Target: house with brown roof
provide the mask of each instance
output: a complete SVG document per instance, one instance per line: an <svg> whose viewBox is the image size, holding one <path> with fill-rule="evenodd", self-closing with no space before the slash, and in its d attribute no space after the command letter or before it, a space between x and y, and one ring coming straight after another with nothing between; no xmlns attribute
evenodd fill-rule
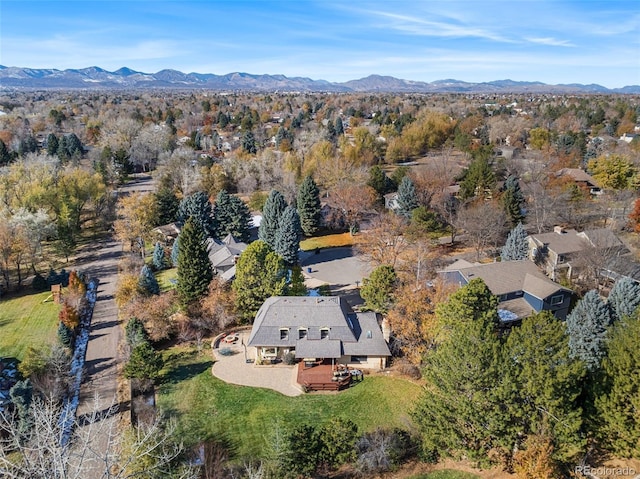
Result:
<svg viewBox="0 0 640 479"><path fill-rule="evenodd" d="M305 362L321 362L367 369L384 369L391 354L375 313L371 312L354 312L342 297L278 296L267 299L257 313L247 344L253 350L257 363L284 358L289 353L293 353L296 359Z"/></svg>
<svg viewBox="0 0 640 479"><path fill-rule="evenodd" d="M437 274L448 282L463 286L469 283L472 279L481 278L492 293L499 298L499 314L502 321L506 323L522 319L532 314L542 311L550 311L559 319L564 320L568 312L572 295L572 291L552 281L540 271L536 265L529 260L507 261L482 264L458 260Z"/></svg>
<svg viewBox="0 0 640 479"><path fill-rule="evenodd" d="M552 232L540 234L534 234L527 237L530 259L536 262L553 281L563 277L570 279L579 274L580 255L589 250L598 250L609 258L611 264L605 265L609 269L613 271L620 268L618 258L629 254L629 251L612 230L606 228L589 230L579 232L573 229L565 229L557 225Z"/></svg>
<svg viewBox="0 0 640 479"><path fill-rule="evenodd" d="M597 182L593 177L583 170L578 168L563 168L556 172L556 177L566 179L571 182L572 182L582 190L594 196L602 194L601 188Z"/></svg>

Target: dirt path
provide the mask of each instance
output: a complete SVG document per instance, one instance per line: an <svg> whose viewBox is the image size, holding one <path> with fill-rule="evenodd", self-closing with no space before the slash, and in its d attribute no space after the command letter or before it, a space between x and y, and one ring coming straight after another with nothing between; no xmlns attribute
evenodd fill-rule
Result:
<svg viewBox="0 0 640 479"><path fill-rule="evenodd" d="M108 450L108 432L115 430L118 414L110 409L116 404L118 413L128 412L129 404L117 404L117 367L120 360L119 353L119 345L121 338L121 328L114 296L116 288L119 261L122 256L122 245L113 238L109 236L85 248L79 254L75 263L76 268L86 273L90 277L99 279L98 293L92 320L89 341L86 354L83 383L81 389L78 417L81 425L85 423L90 414L96 410L100 412L100 421L105 422L96 429L94 424L92 430L99 430L100 434L93 438L92 447L97 455L104 457ZM119 194L125 194L136 191L151 191L153 187L151 177L144 177L119 189ZM88 471L84 477L88 479L104 477L104 463L95 463L95 470Z"/></svg>

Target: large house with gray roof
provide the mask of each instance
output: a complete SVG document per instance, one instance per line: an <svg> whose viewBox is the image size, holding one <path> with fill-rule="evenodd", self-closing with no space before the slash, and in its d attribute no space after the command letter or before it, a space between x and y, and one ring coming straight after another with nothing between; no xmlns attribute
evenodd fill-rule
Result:
<svg viewBox="0 0 640 479"><path fill-rule="evenodd" d="M225 281L231 281L235 276L237 260L241 254L248 246L246 243L238 241L230 234L220 241L210 238L207 240L207 252L214 271L217 274Z"/></svg>
<svg viewBox="0 0 640 479"><path fill-rule="evenodd" d="M572 295L572 291L552 281L540 271L534 263L528 260L508 261L483 264L468 262L464 260L457 260L438 274L447 281L462 286L469 283L472 279L481 278L492 293L498 297L499 301L498 305L500 316L503 322L519 320L540 311L551 311L558 319L565 320L569 309Z"/></svg>
<svg viewBox="0 0 640 479"><path fill-rule="evenodd" d="M342 297L279 296L268 298L257 313L247 345L254 348L256 361L261 362L278 359L289 353L295 354L295 358L306 362L313 361L323 361L333 364L342 364L359 368L374 369L383 369L391 354L375 313L371 312L355 313Z"/></svg>

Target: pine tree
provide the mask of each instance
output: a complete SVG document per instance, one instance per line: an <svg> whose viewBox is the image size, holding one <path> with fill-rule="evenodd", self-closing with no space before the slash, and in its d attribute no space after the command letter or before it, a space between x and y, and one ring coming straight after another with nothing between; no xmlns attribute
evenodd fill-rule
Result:
<svg viewBox="0 0 640 479"><path fill-rule="evenodd" d="M336 136L340 137L341 136L344 134L344 126L341 117L336 118L335 127Z"/></svg>
<svg viewBox="0 0 640 479"><path fill-rule="evenodd" d="M50 133L47 137L47 142L46 140L47 148L47 154L51 156L56 156L59 145L59 142L57 137L54 133Z"/></svg>
<svg viewBox="0 0 640 479"><path fill-rule="evenodd" d="M186 307L206 295L209 285L213 277L212 267L207 252L205 236L199 224L190 217L185 224L179 236L179 242L177 268L177 291L179 300L182 306Z"/></svg>
<svg viewBox="0 0 640 479"><path fill-rule="evenodd" d="M315 182L311 176L306 176L300 186L297 195L297 208L303 233L307 236L311 236L317 232L320 226L321 220L321 207L319 194L319 190Z"/></svg>
<svg viewBox="0 0 640 479"><path fill-rule="evenodd" d="M175 222L178 218L178 211L180 203L174 192L170 187L161 185L157 192L155 194L156 206L158 213L158 222L161 226Z"/></svg>
<svg viewBox="0 0 640 479"><path fill-rule="evenodd" d="M411 179L407 176L405 176L400 183L397 193L398 213L408 218L411 216L412 210L418 207L417 195L416 192L415 187Z"/></svg>
<svg viewBox="0 0 640 479"><path fill-rule="evenodd" d="M241 199L234 195L229 195L225 189L218 193L214 206L213 213L215 220L216 228L216 237L223 238L229 234L241 241L248 242L250 235L249 229L252 218L248 207Z"/></svg>
<svg viewBox="0 0 640 479"><path fill-rule="evenodd" d="M374 165L369 171L369 178L367 182L367 185L372 187L376 192L380 200L389 192L393 189L393 182L385 173L380 166Z"/></svg>
<svg viewBox="0 0 640 479"><path fill-rule="evenodd" d="M491 324L495 327L499 320L497 312L498 298L494 296L481 278L474 278L466 285L451 295L445 303L441 303L436 306L436 312L439 320L444 326L448 328L462 321L468 321L481 322L487 324Z"/></svg>
<svg viewBox="0 0 640 479"><path fill-rule="evenodd" d="M503 187L504 192L502 198L502 203L509 219L512 225L516 225L524 220L523 210L524 202L524 198L517 178L513 176L509 176L506 180Z"/></svg>
<svg viewBox="0 0 640 479"><path fill-rule="evenodd" d="M280 226L276 233L274 245L274 251L283 258L286 265L291 266L298 264L299 259L298 254L301 230L300 218L296 209L292 206L288 206L284 211L281 219Z"/></svg>
<svg viewBox="0 0 640 479"><path fill-rule="evenodd" d="M466 200L478 196L484 197L485 191L494 189L495 185L495 175L486 157L479 157L471 162L464 174L464 178L460 184L460 196L462 200Z"/></svg>
<svg viewBox="0 0 640 479"><path fill-rule="evenodd" d="M64 346L70 349L73 348L73 344L75 336L74 331L62 322L60 322L57 333L59 342Z"/></svg>
<svg viewBox="0 0 640 479"><path fill-rule="evenodd" d="M154 267L157 271L161 271L166 267L165 252L164 247L158 242L156 242L153 253L152 258L152 262Z"/></svg>
<svg viewBox="0 0 640 479"><path fill-rule="evenodd" d="M302 268L298 265L295 265L289 272L289 277L285 293L288 296L306 296L308 293L307 289L304 283L304 277L302 272Z"/></svg>
<svg viewBox="0 0 640 479"><path fill-rule="evenodd" d="M595 417L598 424L597 435L602 444L607 451L621 457L640 457L640 421L637 414L640 409L640 353L640 319L635 315L622 322L617 322L612 329L607 344L607 354L602 363L601 373L595 383L596 387L595 400L596 413Z"/></svg>
<svg viewBox="0 0 640 479"><path fill-rule="evenodd" d="M628 277L624 277L617 280L612 288L607 301L612 316L612 320L617 321L634 315L640 305L640 285Z"/></svg>
<svg viewBox="0 0 640 479"><path fill-rule="evenodd" d="M523 227L522 223L518 223L510 232L508 236L505 244L501 251L501 257L502 261L510 261L527 259L528 253L528 249L527 234Z"/></svg>
<svg viewBox="0 0 640 479"><path fill-rule="evenodd" d="M207 237L215 236L216 226L214 220L212 207L206 193L202 191L198 191L186 197L180 202L178 210L178 221L183 224L192 216L196 222Z"/></svg>
<svg viewBox="0 0 640 479"><path fill-rule="evenodd" d="M262 211L262 218L258 232L258 237L272 248L274 247L276 234L279 227L282 215L287 206L284 196L278 190L271 190Z"/></svg>
<svg viewBox="0 0 640 479"><path fill-rule="evenodd" d="M257 152L257 148L255 138L251 131L247 131L243 136L241 142L242 149L246 152L250 154L254 154Z"/></svg>
<svg viewBox="0 0 640 479"><path fill-rule="evenodd" d="M586 293L567 317L566 321L567 333L569 337L569 346L572 356L584 361L588 370L593 371L597 370L604 355L604 344L606 336L607 328L611 322L611 316L609 308L602 300L597 291L593 290Z"/></svg>
<svg viewBox="0 0 640 479"><path fill-rule="evenodd" d="M236 298L236 307L242 319L248 322L253 320L258 310L265 300L271 296L278 296L283 295L286 287L286 272L283 259L264 242L259 240L250 244L240 257L236 265L236 275L232 285Z"/></svg>
<svg viewBox="0 0 640 479"><path fill-rule="evenodd" d="M392 295L396 288L397 284L397 277L394 269L390 266L386 265L382 265L373 270L369 277L364 279L360 293L365 302L366 308L381 313L387 313L392 303Z"/></svg>
<svg viewBox="0 0 640 479"><path fill-rule="evenodd" d="M171 256L171 263L173 267L177 267L178 263L179 247L179 235L174 241L172 248L170 258Z"/></svg>
<svg viewBox="0 0 640 479"><path fill-rule="evenodd" d="M142 290L143 291L150 295L156 295L160 293L160 288L158 283L151 269L148 265L144 265L141 270L139 281L139 285Z"/></svg>
<svg viewBox="0 0 640 479"><path fill-rule="evenodd" d="M154 350L150 343L146 342L141 342L133 348L129 360L125 365L124 370L125 377L143 380L155 380L159 375L164 363L161 354Z"/></svg>
<svg viewBox="0 0 640 479"><path fill-rule="evenodd" d="M148 342L149 338L147 333L141 320L135 317L131 317L127 323L125 329L125 336L127 344L132 348L143 342Z"/></svg>

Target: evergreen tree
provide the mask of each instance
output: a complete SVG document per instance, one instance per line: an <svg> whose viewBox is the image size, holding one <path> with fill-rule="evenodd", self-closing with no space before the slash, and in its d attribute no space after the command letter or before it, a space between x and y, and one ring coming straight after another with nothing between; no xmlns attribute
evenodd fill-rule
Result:
<svg viewBox="0 0 640 479"><path fill-rule="evenodd" d="M360 293L365 302L366 307L371 310L385 314L389 309L392 302L392 297L397 285L397 277L394 269L390 266L386 265L382 265L373 270L369 277L364 279Z"/></svg>
<svg viewBox="0 0 640 479"><path fill-rule="evenodd" d="M125 336L127 344L132 348L143 342L148 342L149 338L147 333L141 320L135 317L131 317L127 323L125 329Z"/></svg>
<svg viewBox="0 0 640 479"><path fill-rule="evenodd" d="M150 295L156 295L160 293L160 288L158 283L151 269L148 265L144 265L141 270L138 284L143 291Z"/></svg>
<svg viewBox="0 0 640 479"><path fill-rule="evenodd" d="M153 253L152 258L152 262L154 267L158 272L164 269L166 265L165 254L164 247L158 242L156 242Z"/></svg>
<svg viewBox="0 0 640 479"><path fill-rule="evenodd" d="M287 206L284 196L278 191L274 189L270 191L269 195L262 210L262 219L258 231L258 237L272 248L275 246L275 236L280 225L280 221L283 213Z"/></svg>
<svg viewBox="0 0 640 479"><path fill-rule="evenodd" d="M287 473L293 472L297 477L312 477L318 467L322 450L322 444L320 440L318 432L313 426L304 424L295 426L285 434L285 453L282 458L282 477L287 477Z"/></svg>
<svg viewBox="0 0 640 479"><path fill-rule="evenodd" d="M186 307L206 295L210 283L213 277L212 267L208 256L205 236L199 224L191 217L185 224L179 236L179 242L177 268L177 291L179 300L182 306Z"/></svg>
<svg viewBox="0 0 640 479"><path fill-rule="evenodd" d="M300 217L300 222L303 233L307 236L311 236L317 232L321 223L321 206L319 194L319 190L315 182L311 176L306 176L298 189L296 206Z"/></svg>
<svg viewBox="0 0 640 479"><path fill-rule="evenodd" d="M140 343L133 348L129 360L125 365L124 370L125 377L143 380L153 380L157 379L164 364L161 354L154 350L150 343L145 341Z"/></svg>
<svg viewBox="0 0 640 479"><path fill-rule="evenodd" d="M520 449L525 438L544 431L555 446L552 452L552 459L565 463L571 461L582 451L585 444L581 433L582 425L582 410L579 403L585 371L584 363L571 357L564 323L558 320L547 310L524 319L520 326L513 327L506 340L502 357L505 362L502 371L500 400L506 408L509 417L508 428L503 437L503 448L510 451Z"/></svg>
<svg viewBox="0 0 640 479"><path fill-rule="evenodd" d="M80 158L84 150L82 143L75 133L70 133L72 134L66 135L66 141L67 155L71 158Z"/></svg>
<svg viewBox="0 0 640 479"><path fill-rule="evenodd" d="M253 320L258 310L268 297L283 295L286 287L286 272L283 259L264 242L260 240L251 243L239 258L236 267L236 275L232 287L236 295L236 307L242 319L248 322Z"/></svg>
<svg viewBox="0 0 640 479"><path fill-rule="evenodd" d="M54 133L50 133L47 137L46 146L47 144L47 154L51 156L56 156L59 145L59 142L57 137Z"/></svg>
<svg viewBox="0 0 640 479"><path fill-rule="evenodd" d="M501 257L502 261L522 260L527 259L528 253L528 249L527 234L523 227L522 223L518 223L510 232L508 236L505 244L501 251Z"/></svg>
<svg viewBox="0 0 640 479"><path fill-rule="evenodd" d="M157 192L155 194L156 206L158 213L158 221L159 225L164 225L172 223L176 221L178 217L178 211L180 203L172 188L161 185Z"/></svg>
<svg viewBox="0 0 640 479"><path fill-rule="evenodd" d="M607 302L611 312L612 320L617 321L634 315L640 305L640 284L627 277L622 277L616 281L609 295Z"/></svg>
<svg viewBox="0 0 640 479"><path fill-rule="evenodd" d="M509 176L506 180L503 187L504 192L502 196L502 203L509 219L512 225L516 225L524 220L523 210L524 204L524 198L517 178L513 176Z"/></svg>
<svg viewBox="0 0 640 479"><path fill-rule="evenodd" d="M171 252L171 263L173 267L177 267L178 263L179 247L179 235L174 241Z"/></svg>
<svg viewBox="0 0 640 479"><path fill-rule="evenodd" d="M250 154L256 154L257 148L255 138L251 131L247 131L243 136L241 142L242 149L246 152Z"/></svg>
<svg viewBox="0 0 640 479"><path fill-rule="evenodd" d="M335 130L336 136L341 137L344 133L344 126L341 117L336 118L335 126Z"/></svg>
<svg viewBox="0 0 640 479"><path fill-rule="evenodd" d="M185 224L188 219L192 216L199 227L204 233L206 237L215 237L216 227L214 220L212 207L206 193L202 191L198 191L186 197L180 202L178 210L178 220L181 224Z"/></svg>
<svg viewBox="0 0 640 479"><path fill-rule="evenodd" d="M250 226L252 219L248 206L238 197L234 195L229 195L225 189L218 193L213 211L216 227L216 237L223 238L229 234L240 241L247 242L250 236Z"/></svg>
<svg viewBox="0 0 640 479"><path fill-rule="evenodd" d="M0 167L8 165L11 161L12 160L12 156L6 145L4 141L0 140Z"/></svg>
<svg viewBox="0 0 640 479"><path fill-rule="evenodd" d="M500 352L500 341L492 322L479 320L475 316L486 318L495 314L495 307L483 309L477 314L466 314L451 326L446 339L439 344L437 348L426 357L423 373L427 386L414 411L414 419L422 434L424 454L431 457L442 455L465 456L472 460L486 462L488 452L496 447L504 435L508 419L505 415L504 408L499 399L496 387L500 382L501 369ZM468 303L465 309L470 313L476 306ZM453 315L457 314L457 307L447 313ZM454 303L446 303L450 308Z"/></svg>
<svg viewBox="0 0 640 479"><path fill-rule="evenodd" d="M72 329L62 322L60 322L57 333L59 342L64 346L69 349L73 348L73 344L75 336L74 332Z"/></svg>
<svg viewBox="0 0 640 479"><path fill-rule="evenodd" d="M393 182L385 173L380 166L374 165L369 171L369 178L366 184L371 187L375 190L378 196L381 201L385 194L389 193L394 187Z"/></svg>
<svg viewBox="0 0 640 479"><path fill-rule="evenodd" d="M30 413L30 409L33 397L33 387L30 378L16 382L9 392L9 396L14 407L17 413L18 426L17 430L20 437L20 442L23 442L28 435L33 426L33 417Z"/></svg>
<svg viewBox="0 0 640 479"><path fill-rule="evenodd" d="M438 304L436 308L438 319L444 327L448 328L462 321L471 321L497 325L499 320L497 312L498 298L494 296L481 278L474 278L469 283L452 294L446 302Z"/></svg>
<svg viewBox="0 0 640 479"><path fill-rule="evenodd" d="M601 373L595 383L596 388L595 401L596 412L595 416L598 425L597 436L607 451L621 457L640 457L640 420L638 414L640 410L640 350L640 320L636 315L621 322L617 322L612 329L607 344L607 354L602 363Z"/></svg>
<svg viewBox="0 0 640 479"><path fill-rule="evenodd" d="M404 176L399 185L397 193L398 213L405 217L410 218L412 210L418 207L417 195L416 192L415 187L411 179L407 176Z"/></svg>
<svg viewBox="0 0 640 479"><path fill-rule="evenodd" d="M289 272L289 277L286 288L285 295L290 296L306 296L308 293L307 289L304 283L304 276L302 272L302 268L298 265L295 265Z"/></svg>
<svg viewBox="0 0 640 479"><path fill-rule="evenodd" d="M484 197L485 191L494 189L495 185L495 176L487 158L481 156L471 162L468 168L464 173L464 177L460 185L460 196L462 200L466 200L478 196Z"/></svg>
<svg viewBox="0 0 640 479"><path fill-rule="evenodd" d="M597 291L592 290L586 293L567 317L566 322L567 332L569 336L569 346L572 356L583 361L589 371L597 370L604 355L604 344L606 336L607 328L611 322L611 315L609 309L600 297Z"/></svg>
<svg viewBox="0 0 640 479"><path fill-rule="evenodd" d="M356 457L356 451L355 447L358 437L358 430L357 426L352 420L338 416L333 416L318 432L318 438L321 444L321 459L327 464L334 467L355 462Z"/></svg>
<svg viewBox="0 0 640 479"><path fill-rule="evenodd" d="M280 226L276 233L274 245L274 250L283 258L286 265L291 266L298 264L299 259L298 254L301 231L300 218L296 209L292 206L288 206L284 211L281 219Z"/></svg>

